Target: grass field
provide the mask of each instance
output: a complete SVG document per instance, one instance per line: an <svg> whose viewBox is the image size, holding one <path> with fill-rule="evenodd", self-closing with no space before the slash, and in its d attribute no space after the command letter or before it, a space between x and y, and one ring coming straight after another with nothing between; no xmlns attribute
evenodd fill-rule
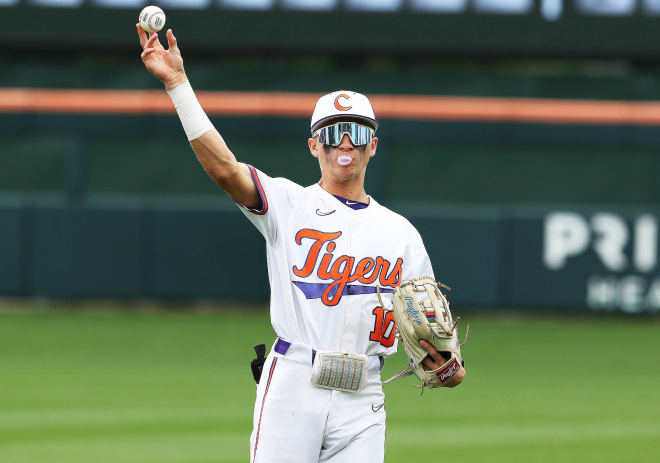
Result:
<svg viewBox="0 0 660 463"><path fill-rule="evenodd" d="M264 309L231 308L228 312L47 310L4 307L0 312L0 463L192 463L248 461L248 446L255 389L248 364L253 355L252 345L274 340ZM431 460L469 462L660 462L660 320L597 318L564 321L547 318L471 316L471 337L464 349L468 377L458 389L426 391L421 398L408 379L386 386L388 421L386 462ZM405 359L399 354L386 365L385 376L395 372Z"/></svg>

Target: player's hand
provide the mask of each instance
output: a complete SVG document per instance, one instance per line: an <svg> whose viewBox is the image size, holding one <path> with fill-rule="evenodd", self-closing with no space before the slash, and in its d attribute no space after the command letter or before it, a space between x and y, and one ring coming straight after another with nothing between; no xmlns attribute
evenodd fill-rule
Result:
<svg viewBox="0 0 660 463"><path fill-rule="evenodd" d="M138 22L136 26L141 45L143 49L141 58L147 69L157 78L164 83L167 90L174 88L187 80L184 69L182 57L177 45L177 41L173 34L171 29L168 29L166 34L168 45L168 50L164 49L159 40L157 33L152 33L149 38Z"/></svg>
<svg viewBox="0 0 660 463"><path fill-rule="evenodd" d="M435 370L445 364L449 359L445 359L430 343L424 340L420 340L420 344L429 354L422 362L423 366L425 370L430 371Z"/></svg>
<svg viewBox="0 0 660 463"><path fill-rule="evenodd" d="M450 359L446 359L428 342L424 340L420 340L420 344L429 354L422 362L424 369L428 371L436 370L445 364ZM461 383L465 376L465 371L463 367L455 374L453 378L444 385L444 387L454 387Z"/></svg>

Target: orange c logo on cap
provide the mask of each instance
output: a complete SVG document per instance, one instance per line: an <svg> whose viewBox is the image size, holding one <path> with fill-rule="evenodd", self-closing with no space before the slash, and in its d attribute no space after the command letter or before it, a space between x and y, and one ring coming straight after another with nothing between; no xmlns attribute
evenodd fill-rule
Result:
<svg viewBox="0 0 660 463"><path fill-rule="evenodd" d="M339 103L339 98L343 98L347 100L350 98L349 95L343 94L339 94L335 99L334 104L336 109L342 111L347 111L353 108L351 107L353 106L344 106Z"/></svg>

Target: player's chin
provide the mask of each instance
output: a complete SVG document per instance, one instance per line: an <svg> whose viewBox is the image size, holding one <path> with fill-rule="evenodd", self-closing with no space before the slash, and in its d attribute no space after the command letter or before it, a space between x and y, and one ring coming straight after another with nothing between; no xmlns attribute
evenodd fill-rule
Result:
<svg viewBox="0 0 660 463"><path fill-rule="evenodd" d="M353 163L347 165L343 165L337 164L337 171L339 174L347 179L353 178L359 170L358 166L353 162Z"/></svg>

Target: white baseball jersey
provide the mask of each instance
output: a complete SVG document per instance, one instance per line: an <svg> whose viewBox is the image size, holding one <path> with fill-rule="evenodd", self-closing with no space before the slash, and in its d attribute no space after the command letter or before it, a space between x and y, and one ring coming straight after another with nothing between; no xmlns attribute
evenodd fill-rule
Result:
<svg viewBox="0 0 660 463"><path fill-rule="evenodd" d="M375 290L378 286L389 309L392 290L405 280L422 276L433 276L431 264L419 233L406 219L384 207L371 198L369 204L354 210L359 203L339 199L316 184L305 188L283 178L272 178L249 166L262 201L261 210L241 209L266 239L268 271L271 290L270 310L272 326L279 337L288 341L303 343L320 350L387 356L397 351L393 316L381 307Z"/></svg>

